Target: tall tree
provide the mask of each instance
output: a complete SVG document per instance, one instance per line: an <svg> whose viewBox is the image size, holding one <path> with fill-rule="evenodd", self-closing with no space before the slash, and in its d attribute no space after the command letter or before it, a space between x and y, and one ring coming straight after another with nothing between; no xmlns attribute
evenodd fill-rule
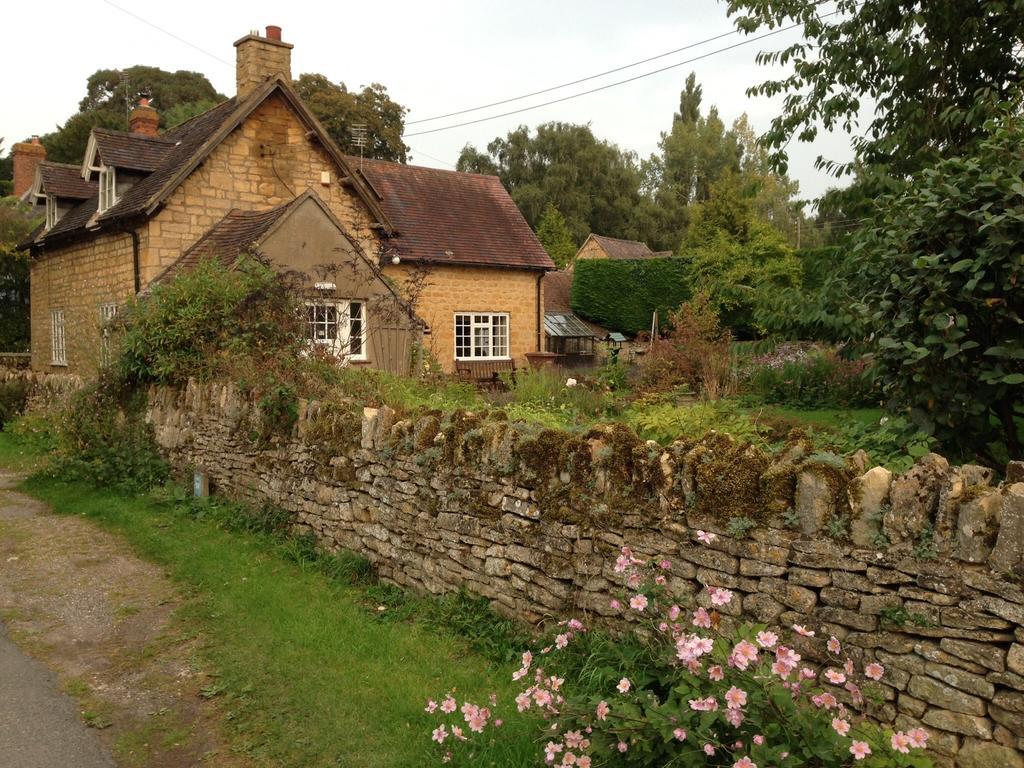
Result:
<svg viewBox="0 0 1024 768"><path fill-rule="evenodd" d="M29 265L27 252L17 250L16 245L26 238L38 223L38 219L32 219L29 207L12 197L0 197L0 352L22 352L27 350L29 345Z"/></svg>
<svg viewBox="0 0 1024 768"><path fill-rule="evenodd" d="M54 131L41 137L49 159L59 162L76 163L83 159L90 132L94 126L127 131L127 111L140 94L148 94L160 114L162 127L168 127L167 117L187 107L183 105L206 104L211 105L224 99L201 73L185 71L168 72L155 67L136 65L123 70L104 69L96 71L87 79L85 96L79 102L79 110Z"/></svg>
<svg viewBox="0 0 1024 768"><path fill-rule="evenodd" d="M391 99L385 86L375 82L359 91L349 91L344 82L334 83L321 74L307 73L301 75L294 85L303 100L324 126L330 136L347 154L360 155L360 149L355 143L352 128L357 125L365 125L368 144L362 151L365 157L402 162L407 162L409 148L402 140L406 108Z"/></svg>
<svg viewBox="0 0 1024 768"><path fill-rule="evenodd" d="M766 136L776 169L786 169L786 149L792 139L812 142L820 128L854 130L863 107L874 107L868 126L853 139L858 163L899 179L985 136L984 125L1020 81L1024 66L1024 0L836 0L837 15L822 15L819 0L729 0L728 10L738 29L748 33L798 22L803 25L803 39L780 50L760 54L760 61L768 66L789 65L792 73L749 88L749 95L786 95L784 112L774 119ZM819 156L818 165L839 175L854 171L855 163L839 163Z"/></svg>
<svg viewBox="0 0 1024 768"><path fill-rule="evenodd" d="M634 212L640 200L641 175L635 155L595 137L589 126L554 122L538 126L535 133L523 126L488 143L486 156L471 145L464 147L456 167L463 171L497 172L528 222L536 228L548 204L554 204L562 214L575 241L580 242L591 232L626 238L645 237L635 226Z"/></svg>
<svg viewBox="0 0 1024 768"><path fill-rule="evenodd" d="M578 248L562 214L553 203L548 203L538 224L536 231L537 237L559 269L564 269L572 260Z"/></svg>

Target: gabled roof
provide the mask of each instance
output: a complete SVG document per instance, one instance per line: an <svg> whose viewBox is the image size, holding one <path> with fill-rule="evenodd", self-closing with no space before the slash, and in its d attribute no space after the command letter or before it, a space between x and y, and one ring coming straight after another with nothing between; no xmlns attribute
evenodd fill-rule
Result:
<svg viewBox="0 0 1024 768"><path fill-rule="evenodd" d="M160 168L175 145L175 141L165 136L152 136L95 127L92 132L98 154L104 165L146 172L152 172ZM87 153L86 164L90 160Z"/></svg>
<svg viewBox="0 0 1024 768"><path fill-rule="evenodd" d="M545 330L549 336L568 338L583 338L599 336L592 329L572 312L556 312L546 311L544 317Z"/></svg>
<svg viewBox="0 0 1024 768"><path fill-rule="evenodd" d="M122 159L123 167L132 162L138 165L154 166L152 172L125 192L113 207L93 219L76 217L77 227L54 227L36 242L44 243L59 236L69 236L87 231L86 225L93 224L99 228L117 221L146 217L154 214L185 179L219 144L271 95L278 94L290 105L299 119L338 165L342 178L346 178L380 224L385 235L392 233L394 229L380 205L377 196L364 179L354 174L343 154L286 80L279 76L269 80L240 102L232 98L164 133L154 142L147 137L145 144L133 140L125 141L119 132L94 129L92 140L99 144L106 140L110 152L127 152L134 149L144 150L145 159L133 161ZM156 164L156 155L164 153L161 161Z"/></svg>
<svg viewBox="0 0 1024 768"><path fill-rule="evenodd" d="M397 230L397 237L387 243L405 262L552 270L554 264L497 177L414 166L384 161L349 158L349 162L366 179L379 196L379 203Z"/></svg>
<svg viewBox="0 0 1024 768"><path fill-rule="evenodd" d="M79 165L62 164L50 161L41 161L37 167L38 190L33 190L40 194L46 194L61 198L77 200L84 200L97 195L97 183L88 181L82 178Z"/></svg>
<svg viewBox="0 0 1024 768"><path fill-rule="evenodd" d="M604 236L591 233L586 240L593 240L603 249L610 259L620 259L625 260L659 258L665 258L672 255L672 251L653 252L646 243Z"/></svg>

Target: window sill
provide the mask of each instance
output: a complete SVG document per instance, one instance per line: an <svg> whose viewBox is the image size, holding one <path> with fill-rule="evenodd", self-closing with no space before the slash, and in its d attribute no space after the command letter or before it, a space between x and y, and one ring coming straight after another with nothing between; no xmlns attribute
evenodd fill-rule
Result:
<svg viewBox="0 0 1024 768"><path fill-rule="evenodd" d="M504 356L502 357L458 357L454 358L456 362L505 362L513 360L511 356Z"/></svg>

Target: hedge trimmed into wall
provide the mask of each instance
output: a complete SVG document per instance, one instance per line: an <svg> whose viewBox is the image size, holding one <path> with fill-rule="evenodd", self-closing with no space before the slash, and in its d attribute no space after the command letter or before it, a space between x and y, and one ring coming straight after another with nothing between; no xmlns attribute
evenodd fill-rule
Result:
<svg viewBox="0 0 1024 768"><path fill-rule="evenodd" d="M687 279L686 260L676 258L636 260L576 260L574 267L574 277L571 293L571 304L573 311L582 317L612 330L634 333L650 329L653 311L658 310L660 325L665 323L668 311L676 308L692 296Z"/></svg>

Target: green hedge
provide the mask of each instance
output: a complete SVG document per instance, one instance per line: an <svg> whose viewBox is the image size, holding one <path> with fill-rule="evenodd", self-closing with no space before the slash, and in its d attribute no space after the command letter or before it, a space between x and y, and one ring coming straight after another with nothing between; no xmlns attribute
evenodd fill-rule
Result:
<svg viewBox="0 0 1024 768"><path fill-rule="evenodd" d="M692 296L686 276L686 262L678 258L637 260L579 260L575 262L571 299L572 310L582 317L613 330L634 333L650 329L653 311L658 310L660 325L666 323L668 311L676 308Z"/></svg>

